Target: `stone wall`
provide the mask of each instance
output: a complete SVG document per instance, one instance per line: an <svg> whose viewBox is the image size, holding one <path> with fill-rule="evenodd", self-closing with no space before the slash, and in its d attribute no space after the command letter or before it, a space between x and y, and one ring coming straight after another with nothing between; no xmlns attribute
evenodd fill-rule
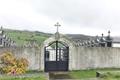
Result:
<svg viewBox="0 0 120 80"><path fill-rule="evenodd" d="M91 47L72 47L74 48L74 52L72 49L72 53L69 53L72 55L69 55L69 70L76 70L87 69L102 68L120 68L120 48L109 48L93 47L89 48ZM44 70L44 68L41 68L45 65L43 64L44 62L44 56L41 56L45 53L41 53L41 49L35 48L22 48L18 47L20 48L0 48L0 54L1 54L5 51L11 51L16 57L21 58L19 57L23 57L27 59L28 59L29 63L29 69L34 70Z"/></svg>
<svg viewBox="0 0 120 80"><path fill-rule="evenodd" d="M24 48L19 47L15 48L0 48L0 56L3 52L8 51L9 51L13 53L17 58L21 58L21 57L25 58L29 61L29 65L28 69L35 70L39 70L40 68L40 49L36 48Z"/></svg>
<svg viewBox="0 0 120 80"><path fill-rule="evenodd" d="M90 47L92 48L88 47L76 47L75 49L75 53L72 54L76 54L71 58L74 59L75 67L74 65L72 69L74 70L87 69L102 68L120 68L120 48L109 48L105 47L107 48L97 47Z"/></svg>

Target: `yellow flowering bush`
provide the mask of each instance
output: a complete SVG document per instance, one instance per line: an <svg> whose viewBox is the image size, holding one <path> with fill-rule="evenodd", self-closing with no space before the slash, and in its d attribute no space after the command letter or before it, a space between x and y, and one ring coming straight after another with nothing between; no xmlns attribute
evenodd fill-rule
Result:
<svg viewBox="0 0 120 80"><path fill-rule="evenodd" d="M23 58L17 58L19 59L15 58L15 56L10 52L7 52L3 53L3 54L0 58L1 61L3 65L2 68L1 68L3 73L12 74L14 75L21 74L25 73L27 69L28 65L28 63L27 59Z"/></svg>

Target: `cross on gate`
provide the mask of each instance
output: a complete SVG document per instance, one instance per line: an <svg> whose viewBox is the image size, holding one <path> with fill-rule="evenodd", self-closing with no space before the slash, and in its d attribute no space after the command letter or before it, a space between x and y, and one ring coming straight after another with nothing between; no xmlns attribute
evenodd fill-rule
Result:
<svg viewBox="0 0 120 80"><path fill-rule="evenodd" d="M61 25L60 25L58 21L54 26L57 27L57 33L58 31L58 30Z"/></svg>

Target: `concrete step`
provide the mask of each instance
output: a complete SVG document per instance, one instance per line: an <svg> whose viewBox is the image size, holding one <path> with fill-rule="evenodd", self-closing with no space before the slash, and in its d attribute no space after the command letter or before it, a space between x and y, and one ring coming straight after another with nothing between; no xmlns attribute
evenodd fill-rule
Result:
<svg viewBox="0 0 120 80"><path fill-rule="evenodd" d="M54 80L55 79L72 79L72 77L67 73L69 72L50 72L49 75L49 79L53 80L52 79Z"/></svg>

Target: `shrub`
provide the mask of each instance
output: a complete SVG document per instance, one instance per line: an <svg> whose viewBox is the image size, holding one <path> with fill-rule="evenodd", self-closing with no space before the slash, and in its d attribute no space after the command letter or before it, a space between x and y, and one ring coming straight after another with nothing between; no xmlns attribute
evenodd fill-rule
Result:
<svg viewBox="0 0 120 80"><path fill-rule="evenodd" d="M1 61L3 65L1 69L3 73L11 74L15 75L20 74L22 74L26 72L28 66L28 62L27 59L23 58L18 58L18 59L10 52L5 52L5 54L4 52L0 58Z"/></svg>

